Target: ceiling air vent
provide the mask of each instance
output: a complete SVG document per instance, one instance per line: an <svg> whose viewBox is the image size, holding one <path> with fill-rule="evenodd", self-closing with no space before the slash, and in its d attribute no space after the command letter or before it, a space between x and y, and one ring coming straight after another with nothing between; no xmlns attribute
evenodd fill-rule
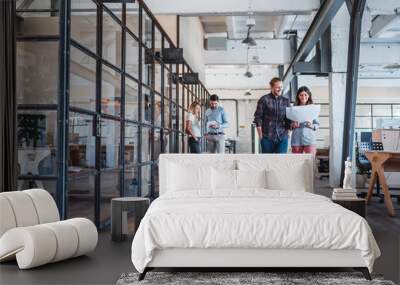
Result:
<svg viewBox="0 0 400 285"><path fill-rule="evenodd" d="M226 51L227 49L227 39L226 35L218 36L211 36L207 35L204 41L205 44L204 45L205 50L221 50Z"/></svg>
<svg viewBox="0 0 400 285"><path fill-rule="evenodd" d="M384 66L383 68L386 69L392 69L390 70L395 69L400 69L400 65L399 63L395 63L393 64L389 64Z"/></svg>

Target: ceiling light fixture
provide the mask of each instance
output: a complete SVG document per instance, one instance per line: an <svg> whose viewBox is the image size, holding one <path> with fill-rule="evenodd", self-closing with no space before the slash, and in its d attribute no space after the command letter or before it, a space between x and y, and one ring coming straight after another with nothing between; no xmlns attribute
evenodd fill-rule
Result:
<svg viewBox="0 0 400 285"><path fill-rule="evenodd" d="M249 12L248 15L249 15L246 21L246 26L249 27L254 27L256 25L255 20L252 16L252 13Z"/></svg>
<svg viewBox="0 0 400 285"><path fill-rule="evenodd" d="M245 71L244 76L249 78L253 77L253 74L250 70L248 65L246 72Z"/></svg>
<svg viewBox="0 0 400 285"><path fill-rule="evenodd" d="M249 78L253 77L253 75L250 71L246 71L244 74L244 76L248 77Z"/></svg>
<svg viewBox="0 0 400 285"><path fill-rule="evenodd" d="M257 44L255 40L250 36L250 27L248 30L247 36L242 42L242 44L250 46L256 46Z"/></svg>
<svg viewBox="0 0 400 285"><path fill-rule="evenodd" d="M247 32L247 36L246 37L242 42L242 44L249 46L256 46L257 44L255 40L250 36L250 32L252 28L256 25L255 18L251 17L253 16L253 13L251 7L251 0L249 3L248 13L248 17L246 21Z"/></svg>
<svg viewBox="0 0 400 285"><path fill-rule="evenodd" d="M246 63L247 67L246 72L245 71L244 76L249 78L253 77L253 73L250 72L249 59L249 51L250 47L247 47Z"/></svg>

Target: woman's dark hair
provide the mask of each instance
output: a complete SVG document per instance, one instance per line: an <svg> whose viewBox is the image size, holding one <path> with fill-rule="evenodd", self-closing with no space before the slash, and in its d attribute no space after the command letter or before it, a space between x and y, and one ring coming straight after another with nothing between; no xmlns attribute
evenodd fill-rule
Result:
<svg viewBox="0 0 400 285"><path fill-rule="evenodd" d="M312 94L308 87L304 86L303 86L299 88L297 92L295 103L295 105L300 105L300 101L299 97L300 93L305 92L309 95L308 102L307 100L306 105L311 104L313 104L312 95Z"/></svg>

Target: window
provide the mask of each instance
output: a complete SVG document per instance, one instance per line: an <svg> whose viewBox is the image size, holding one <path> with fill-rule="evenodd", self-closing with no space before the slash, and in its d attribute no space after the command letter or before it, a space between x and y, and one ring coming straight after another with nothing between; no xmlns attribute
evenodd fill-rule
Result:
<svg viewBox="0 0 400 285"><path fill-rule="evenodd" d="M125 119L131 120L138 121L139 117L138 116L139 106L138 89L138 85L139 84L127 77L125 79Z"/></svg>
<svg viewBox="0 0 400 285"><path fill-rule="evenodd" d="M17 117L17 143L18 157L19 175L35 175L42 176L57 175L57 158L56 154L57 146L57 112L48 110L19 110Z"/></svg>
<svg viewBox="0 0 400 285"><path fill-rule="evenodd" d="M102 54L103 58L112 64L120 68L122 59L121 60L122 52L121 54L122 36L122 28L120 24L112 17L105 11L103 13L103 25L102 29L103 33L102 38ZM119 4L113 4L116 5L121 5Z"/></svg>
<svg viewBox="0 0 400 285"><path fill-rule="evenodd" d="M139 53L139 45L137 41L130 35L132 34L127 33L126 36L126 71L128 74L136 79L138 79L139 62L139 57L138 59Z"/></svg>
<svg viewBox="0 0 400 285"><path fill-rule="evenodd" d="M70 106L77 107L93 111L97 110L96 109L96 60L89 55L83 52L76 48L71 47L70 56Z"/></svg>
<svg viewBox="0 0 400 285"><path fill-rule="evenodd" d="M111 199L120 195L156 197L158 192L158 161L160 153L186 151L186 136L183 131L185 111L200 91L206 93L205 89L198 86L185 86L179 83L179 77L182 73L182 65L162 63L162 48L173 47L151 13L139 1L123 3L116 1L71 0L70 53L60 53L60 38L66 36L60 32L60 21L64 22L68 18L60 19L60 7L67 2L34 0L30 1L16 1L17 55L18 148L19 188L45 187L54 197L59 193L68 199L64 205L67 217L88 217L101 228L109 225ZM68 132L68 142L58 146L58 137L64 130ZM64 103L67 99L68 113L57 113L64 110L57 104ZM69 75L63 60L64 56L69 64ZM67 94L67 98L60 98L60 94ZM58 155L68 153L67 158ZM63 203L62 199L57 199L57 203ZM68 165L65 174L63 166ZM185 66L185 72L191 69Z"/></svg>
<svg viewBox="0 0 400 285"><path fill-rule="evenodd" d="M59 46L58 41L17 41L17 58L16 56L17 71L16 85L17 89L17 100L18 104L57 104L58 88L58 81L59 77L58 68L58 58Z"/></svg>
<svg viewBox="0 0 400 285"><path fill-rule="evenodd" d="M71 1L71 39L74 40L94 53L96 53L96 49L97 35L96 31L97 15L97 5L93 1L89 0L84 0L82 1Z"/></svg>
<svg viewBox="0 0 400 285"><path fill-rule="evenodd" d="M85 217L94 221L95 178L95 166L96 154L95 137L93 131L93 127L94 123L93 116L74 112L70 112L69 123L69 139L68 150L69 154L68 165L68 217Z"/></svg>
<svg viewBox="0 0 400 285"><path fill-rule="evenodd" d="M116 116L120 116L121 106L121 74L117 71L103 64L102 69L102 87L101 108L102 112L108 114Z"/></svg>

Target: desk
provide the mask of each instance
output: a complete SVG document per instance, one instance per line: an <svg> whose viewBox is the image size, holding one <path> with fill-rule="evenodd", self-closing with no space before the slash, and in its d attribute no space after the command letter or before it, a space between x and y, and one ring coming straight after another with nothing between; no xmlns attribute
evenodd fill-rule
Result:
<svg viewBox="0 0 400 285"><path fill-rule="evenodd" d="M373 189L378 177L384 193L384 199L388 212L390 216L395 216L395 212L386 180L384 173L386 171L400 171L400 152L374 151L366 151L365 154L368 159L371 163L371 179L369 184L368 195L367 193L366 203L370 202L373 191Z"/></svg>

